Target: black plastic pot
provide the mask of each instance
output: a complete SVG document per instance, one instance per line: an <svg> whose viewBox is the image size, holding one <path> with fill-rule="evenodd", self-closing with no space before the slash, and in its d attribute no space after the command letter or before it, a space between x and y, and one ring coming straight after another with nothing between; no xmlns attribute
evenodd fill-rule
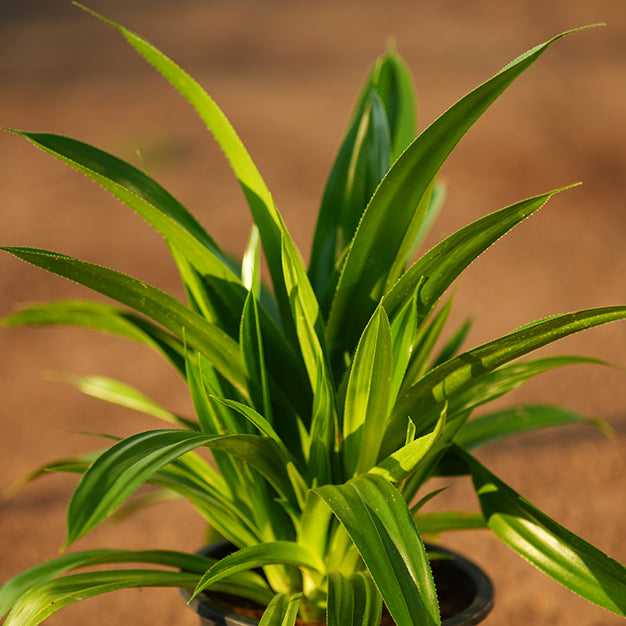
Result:
<svg viewBox="0 0 626 626"><path fill-rule="evenodd" d="M485 573L475 564L454 552L438 546L427 545L427 550L445 554L448 558L431 561L442 615L442 626L472 626L483 621L491 610L493 605L494 591L492 583ZM205 595L201 594L187 605L200 616L200 626L257 626L259 621L237 613ZM233 545L226 541L221 541L206 547L199 553L216 558L222 558L233 551ZM191 590L181 589L181 595L187 603L191 595Z"/></svg>

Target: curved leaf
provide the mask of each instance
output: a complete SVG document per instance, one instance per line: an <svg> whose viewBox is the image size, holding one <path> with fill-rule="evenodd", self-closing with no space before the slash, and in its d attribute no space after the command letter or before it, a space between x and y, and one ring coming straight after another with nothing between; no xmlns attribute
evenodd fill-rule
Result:
<svg viewBox="0 0 626 626"><path fill-rule="evenodd" d="M399 397L394 413L399 417L410 415L418 428L418 432L432 422L438 408L446 401L461 391L478 378L515 359L566 336L599 325L626 318L626 306L615 306L587 310L561 315L534 323L505 336L482 345L438 366Z"/></svg>
<svg viewBox="0 0 626 626"><path fill-rule="evenodd" d="M94 572L70 575L40 584L34 587L19 599L5 621L5 626L36 626L62 608L72 603L102 594L122 589L140 587L192 587L198 578L197 574L151 570L125 570L116 571Z"/></svg>
<svg viewBox="0 0 626 626"><path fill-rule="evenodd" d="M280 564L311 569L318 572L323 570L323 564L319 558L304 546L290 541L274 541L243 548L225 557L214 564L202 577L194 590L193 597L208 587L223 579L238 573L269 565Z"/></svg>
<svg viewBox="0 0 626 626"><path fill-rule="evenodd" d="M26 307L0 320L0 325L26 325L30 326L45 325L68 325L87 328L116 335L133 340L163 354L181 374L185 372L184 349L181 341L169 333L145 319L107 304L87 301L71 300L39 304Z"/></svg>
<svg viewBox="0 0 626 626"><path fill-rule="evenodd" d="M268 439L251 435L238 435L216 436L182 430L160 430L140 433L118 442L99 456L89 470L85 473L73 494L68 507L68 528L67 545L86 534L110 515L140 486L170 462L200 446L205 446L227 452L241 458L254 467L289 501L295 501L293 489L278 455L274 442Z"/></svg>
<svg viewBox="0 0 626 626"><path fill-rule="evenodd" d="M276 594L267 607L262 616L259 622L259 626L291 626L295 625L302 594Z"/></svg>
<svg viewBox="0 0 626 626"><path fill-rule="evenodd" d="M606 432L610 432L610 426L604 421L585 417L557 406L539 405L526 405L502 410L470 420L463 427L455 438L455 443L469 450L474 449L510 437L544 428L574 424L587 424L595 426Z"/></svg>
<svg viewBox="0 0 626 626"><path fill-rule="evenodd" d="M469 454L461 453L469 468L487 525L509 546L536 567L561 584L592 602L626 618L626 567L607 556L599 550L563 527L532 505L490 472Z"/></svg>
<svg viewBox="0 0 626 626"><path fill-rule="evenodd" d="M283 238L291 252L295 253L296 248L274 203L271 194L252 159L231 124L218 106L196 81L169 58L137 34L83 6L78 3L74 3L86 11L119 31L131 46L168 80L194 108L222 149L232 168L242 188L259 231L282 319L287 335L292 340L295 336L284 280L281 257L281 242Z"/></svg>
<svg viewBox="0 0 626 626"><path fill-rule="evenodd" d="M467 268L473 260L515 226L541 208L553 195L570 187L565 187L521 201L485 216L460 229L436 245L409 268L383 298L383 303L390 317L417 291L418 297L418 324L426 317L442 295L463 270Z"/></svg>
<svg viewBox="0 0 626 626"><path fill-rule="evenodd" d="M23 247L0 247L2 249L27 262L79 283L130 307L161 324L180 338L184 338L190 346L195 347L209 358L215 366L235 387L245 392L245 377L238 346L227 334L167 294L141 281L116 271L76 259L59 253Z"/></svg>

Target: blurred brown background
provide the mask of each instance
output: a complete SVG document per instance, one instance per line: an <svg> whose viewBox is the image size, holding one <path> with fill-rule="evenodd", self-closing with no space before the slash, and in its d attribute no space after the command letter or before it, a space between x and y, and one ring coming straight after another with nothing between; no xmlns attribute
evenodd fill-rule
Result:
<svg viewBox="0 0 626 626"><path fill-rule="evenodd" d="M477 313L470 346L552 313L626 301L626 176L626 4L621 0L529 0L517 3L444 1L432 2L193 0L91 0L90 7L144 35L194 75L225 110L258 164L295 239L307 257L315 215L325 179L363 77L391 37L415 74L420 103L420 128L523 51L568 28L602 21L609 25L563 39L508 91L465 138L441 173L449 187L446 211L434 231L437 239L484 214L528 196L583 180L584 186L560 195L471 266L456 292L455 321ZM0 0L0 125L56 132L80 138L137 163L138 150L151 173L192 209L224 248L241 252L251 224L241 194L221 154L189 106L110 29L64 0ZM5 329L0 332L1 489L39 463L97 446L99 442L72 431L102 432L123 435L154 426L154 421L85 397L62 383L47 382L42 372L102 373L127 380L174 410L189 410L185 389L158 358L128 343L76 329ZM510 398L511 402L552 402L609 420L617 431L612 441L585 427L534 435L481 452L480 458L520 492L563 524L626 563L623 516L626 511L626 380L624 372L580 365L536 379ZM13 135L0 134L0 228L2 244L50 248L120 269L180 296L178 280L163 243L143 222L98 187ZM496 606L486 625L610 625L624 622L560 588L485 533L444 536L442 541L480 562L497 584ZM0 581L58 552L64 538L64 507L75 479L51 475L0 504ZM46 623L148 626L197 624L172 590L124 591L63 610ZM194 549L202 542L202 523L188 509L161 504L119 524L106 524L76 546ZM15 303L90 296L86 291L4 255L0 261L0 315L11 311ZM591 354L626 366L626 323L593 330L542 352ZM436 502L438 508L476 508L463 480Z"/></svg>

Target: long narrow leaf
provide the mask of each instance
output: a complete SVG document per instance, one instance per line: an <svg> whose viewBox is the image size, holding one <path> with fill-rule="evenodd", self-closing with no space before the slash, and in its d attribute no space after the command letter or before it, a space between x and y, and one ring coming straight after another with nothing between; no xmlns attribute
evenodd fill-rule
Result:
<svg viewBox="0 0 626 626"><path fill-rule="evenodd" d="M440 297L464 269L485 250L518 224L538 210L555 194L570 187L566 187L530 198L501 209L475 221L454 233L439 243L412 265L385 296L383 302L391 318L401 305L417 291L418 295L418 318L420 323L432 309Z"/></svg>
<svg viewBox="0 0 626 626"><path fill-rule="evenodd" d="M132 313L107 304L87 301L71 300L34 305L23 308L0 320L0 325L26 325L30 326L47 325L68 325L87 328L116 335L133 340L163 354L172 364L179 373L184 373L184 350L182 342L172 335L149 321Z"/></svg>
<svg viewBox="0 0 626 626"><path fill-rule="evenodd" d="M610 432L610 426L604 421L593 418L587 418L577 413L556 406L538 405L526 405L502 410L467 421L455 439L457 444L469 450L477 448L503 439L539 429L574 424L586 424L598 427L605 432Z"/></svg>
<svg viewBox="0 0 626 626"><path fill-rule="evenodd" d="M383 294L382 290L409 228L414 219L414 213L443 163L454 147L474 123L520 74L532 65L563 33L518 58L488 81L461 99L422 133L400 157L385 177L365 212L350 249L333 302L328 324L329 349L333 363L356 343L355 329L363 328Z"/></svg>
<svg viewBox="0 0 626 626"><path fill-rule="evenodd" d="M327 626L381 626L382 602L377 589L370 575L366 572L357 572L348 577L338 572L330 572L329 577L329 583L327 617Z"/></svg>
<svg viewBox="0 0 626 626"><path fill-rule="evenodd" d="M467 411L471 411L478 407L494 400L516 389L533 377L556 368L579 364L586 364L609 365L606 362L591 358L574 356L559 356L531 360L519 363L515 362L497 369L475 380L462 391L454 396L449 405L449 414L453 416Z"/></svg>
<svg viewBox="0 0 626 626"><path fill-rule="evenodd" d="M269 439L248 435L214 436L182 430L162 430L139 433L117 443L102 454L82 478L71 499L68 509L68 531L66 544L73 542L102 522L120 506L137 488L170 462L201 445L227 452L245 460L261 472L287 500L294 501L293 489L285 474L284 468L279 459L274 442Z"/></svg>
<svg viewBox="0 0 626 626"><path fill-rule="evenodd" d="M384 431L389 412L393 365L393 350L391 329L384 310L381 306L375 313L365 330L357 348L348 382L343 423L343 439L344 461L347 478L366 471L375 465L381 441L380 433Z"/></svg>
<svg viewBox="0 0 626 626"><path fill-rule="evenodd" d="M19 247L2 247L2 249L25 261L79 283L130 307L161 324L180 338L184 336L190 346L194 346L208 357L222 374L237 388L245 391L245 376L237 344L220 329L211 324L169 295L143 282L113 270L50 251Z"/></svg>
<svg viewBox="0 0 626 626"><path fill-rule="evenodd" d="M36 626L60 609L77 601L118 590L139 587L191 587L197 580L199 575L177 572L170 572L154 570L131 570L125 569L117 571L93 572L67 576L37 585L20 598L6 619L5 626Z"/></svg>
<svg viewBox="0 0 626 626"><path fill-rule="evenodd" d="M438 603L433 580L426 552L405 501L395 487L381 476L363 475L344 485L326 485L315 490L324 499L344 526L361 555L395 622L404 626L425 626L440 623Z"/></svg>
<svg viewBox="0 0 626 626"><path fill-rule="evenodd" d="M507 485L501 481L470 455L462 453L470 470L483 513L489 527L508 545L536 567L566 587L600 606L626 618L626 567L609 557L593 546L560 525L523 498Z"/></svg>
<svg viewBox="0 0 626 626"><path fill-rule="evenodd" d="M410 415L419 429L430 422L438 407L480 377L511 361L568 335L599 325L626 318L626 306L614 306L587 310L561 315L537 322L498 339L491 341L450 360L436 368L410 388L397 402L395 412L398 417Z"/></svg>
<svg viewBox="0 0 626 626"><path fill-rule="evenodd" d="M121 381L109 377L99 376L76 376L64 374L57 377L61 380L75 385L81 392L93 397L143 413L177 426L182 426L197 431L197 423L179 416L167 410L135 388Z"/></svg>
<svg viewBox="0 0 626 626"><path fill-rule="evenodd" d="M234 574L273 564L281 564L307 568L317 571L323 570L323 562L307 548L294 542L286 541L275 541L244 548L225 557L213 565L201 578L194 591L194 596L215 583Z"/></svg>
<svg viewBox="0 0 626 626"><path fill-rule="evenodd" d="M281 249L281 240L286 240L290 250L295 251L295 246L273 201L272 197L255 164L227 118L213 100L196 81L169 58L137 34L75 2L79 6L119 31L131 46L168 80L194 108L222 149L230 164L242 188L259 231L285 330L292 339L294 337L292 320L282 272Z"/></svg>

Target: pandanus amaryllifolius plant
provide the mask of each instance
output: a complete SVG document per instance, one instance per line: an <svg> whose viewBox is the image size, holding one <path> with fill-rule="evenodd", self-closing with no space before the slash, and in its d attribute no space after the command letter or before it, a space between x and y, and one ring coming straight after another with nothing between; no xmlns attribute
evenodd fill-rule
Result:
<svg viewBox="0 0 626 626"><path fill-rule="evenodd" d="M443 297L463 270L482 252L543 205L556 191L550 191L486 215L452 234L421 255L416 254L441 206L444 193L436 177L450 152L488 107L563 34L524 53L451 107L416 137L414 85L405 64L394 50L377 60L363 87L323 192L308 268L297 249L256 166L224 114L196 81L146 40L103 17L188 100L224 152L245 195L255 224L241 262L234 262L181 203L147 173L95 147L64 136L11 130L90 178L131 208L164 237L185 287L186 304L131 276L59 253L23 247L2 248L17 257L108 296L115 304L70 300L26 307L5 318L4 325L77 325L126 337L157 351L188 384L195 411L194 417L179 417L122 382L104 377L74 377L80 390L169 422L166 427L115 440L109 448L38 469L81 473L67 511L67 547L134 500L141 505L140 484L152 486L149 501L174 494L189 503L207 522L214 536L228 539L237 550L221 559L172 551L91 550L66 554L15 577L0 590L0 616L9 612L5 625L33 626L67 604L115 589L152 586L178 587L200 592L225 592L266 605L260 624L328 623L380 625L383 606L399 626L440 624L439 607L422 535L463 528L487 528L539 569L604 609L626 616L626 568L555 522L494 475L472 455L475 448L529 430L584 421L583 417L555 406L535 405L474 414L474 410L516 388L534 375L568 364L594 361L583 357L520 358L566 335L626 317L626 305L584 310L540 320L464 352L462 347L470 324L445 332L452 301ZM428 513L421 507L437 493L428 479L448 475L470 475L479 506L476 513ZM118 563L143 563L140 569L114 568ZM111 567L70 573L97 564ZM210 450L211 462L198 449Z"/></svg>

